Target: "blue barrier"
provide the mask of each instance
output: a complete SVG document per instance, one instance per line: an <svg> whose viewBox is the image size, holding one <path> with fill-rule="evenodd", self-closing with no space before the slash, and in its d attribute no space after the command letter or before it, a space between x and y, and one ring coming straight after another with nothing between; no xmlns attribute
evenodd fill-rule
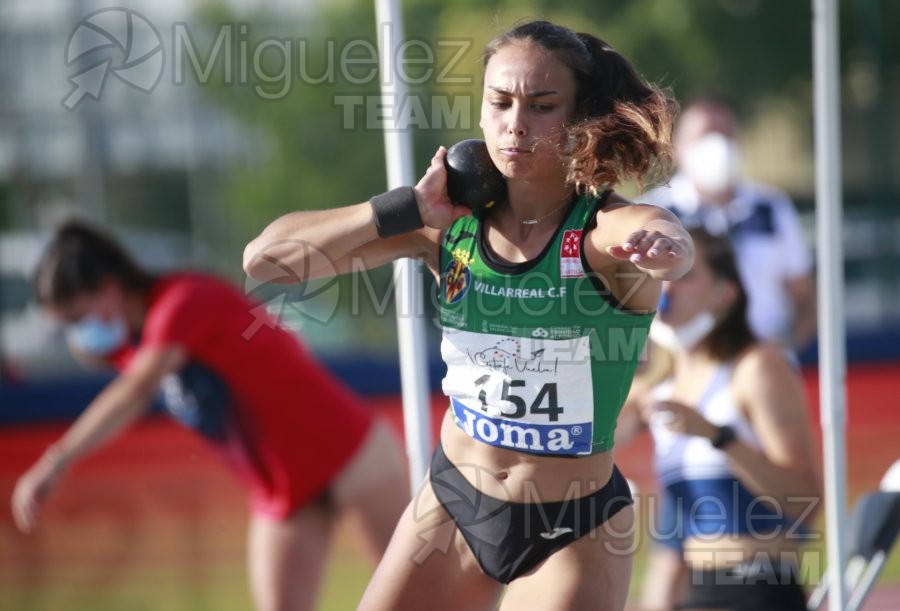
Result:
<svg viewBox="0 0 900 611"><path fill-rule="evenodd" d="M70 421L77 417L90 402L112 378L111 374L86 373L36 382L0 383L0 426L38 422L57 421ZM400 377L399 364L395 361L365 357L347 357L323 359L326 367L351 389L362 395L382 395L395 394L400 391ZM429 380L433 389L439 388L446 368L437 357L428 362ZM163 408L158 402L153 408L159 410Z"/></svg>
<svg viewBox="0 0 900 611"><path fill-rule="evenodd" d="M0 384L0 426L32 422L69 421L75 418L112 377L108 375L86 374L32 383ZM361 356L326 357L322 361L340 380L356 392L365 395L388 395L400 392L400 379L399 364L394 360ZM854 331L848 336L847 349L848 362L854 363L900 361L900 327L867 331ZM432 390L438 390L446 368L435 353L428 361L428 371ZM799 356L803 366L814 366L817 362L817 346L813 344Z"/></svg>
<svg viewBox="0 0 900 611"><path fill-rule="evenodd" d="M849 329L846 346L847 362L852 363L866 363L900 361L900 326L866 329ZM799 355L801 363L805 366L810 366L818 364L818 344L815 342Z"/></svg>

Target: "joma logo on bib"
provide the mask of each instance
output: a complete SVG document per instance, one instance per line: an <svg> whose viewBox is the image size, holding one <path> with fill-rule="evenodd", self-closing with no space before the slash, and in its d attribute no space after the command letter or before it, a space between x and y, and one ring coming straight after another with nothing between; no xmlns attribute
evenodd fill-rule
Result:
<svg viewBox="0 0 900 611"><path fill-rule="evenodd" d="M456 420L469 436L490 445L545 454L589 454L591 450L592 434L592 423L588 422L581 424L559 426L530 423L513 423L503 418L492 418L471 409L458 400L450 398Z"/></svg>

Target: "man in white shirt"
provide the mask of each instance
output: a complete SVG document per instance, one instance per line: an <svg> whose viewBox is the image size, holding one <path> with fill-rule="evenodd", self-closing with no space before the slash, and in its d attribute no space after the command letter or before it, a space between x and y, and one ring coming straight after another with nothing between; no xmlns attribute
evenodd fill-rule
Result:
<svg viewBox="0 0 900 611"><path fill-rule="evenodd" d="M773 187L752 182L740 177L737 117L731 107L719 99L703 98L688 104L682 111L675 133L675 145L679 171L668 184L648 192L642 200L671 209L687 228L702 226L715 235L729 234L733 244L741 274L749 296L748 316L753 329L760 338L780 341L799 352L811 342L816 332L816 312L812 262L794 204L785 193Z"/></svg>

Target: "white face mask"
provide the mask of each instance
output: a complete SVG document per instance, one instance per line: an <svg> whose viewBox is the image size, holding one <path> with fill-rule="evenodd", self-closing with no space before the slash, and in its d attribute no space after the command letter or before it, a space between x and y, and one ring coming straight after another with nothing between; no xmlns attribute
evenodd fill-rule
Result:
<svg viewBox="0 0 900 611"><path fill-rule="evenodd" d="M685 152L683 167L685 173L701 192L712 194L719 194L724 192L735 184L739 176L740 151L737 143L733 140L718 132L711 132L701 138L690 146Z"/></svg>
<svg viewBox="0 0 900 611"><path fill-rule="evenodd" d="M716 327L716 319L710 311L704 310L685 323L676 327L669 325L658 320L654 321L650 331L650 338L670 351L680 350L689 351L698 345Z"/></svg>

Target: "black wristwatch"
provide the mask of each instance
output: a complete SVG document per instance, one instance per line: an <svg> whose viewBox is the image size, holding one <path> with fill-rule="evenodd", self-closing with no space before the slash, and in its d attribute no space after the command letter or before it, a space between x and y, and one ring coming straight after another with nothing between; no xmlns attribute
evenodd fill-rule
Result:
<svg viewBox="0 0 900 611"><path fill-rule="evenodd" d="M727 425L718 426L717 432L715 437L711 439L711 443L712 447L722 450L736 440L736 434L733 428Z"/></svg>

